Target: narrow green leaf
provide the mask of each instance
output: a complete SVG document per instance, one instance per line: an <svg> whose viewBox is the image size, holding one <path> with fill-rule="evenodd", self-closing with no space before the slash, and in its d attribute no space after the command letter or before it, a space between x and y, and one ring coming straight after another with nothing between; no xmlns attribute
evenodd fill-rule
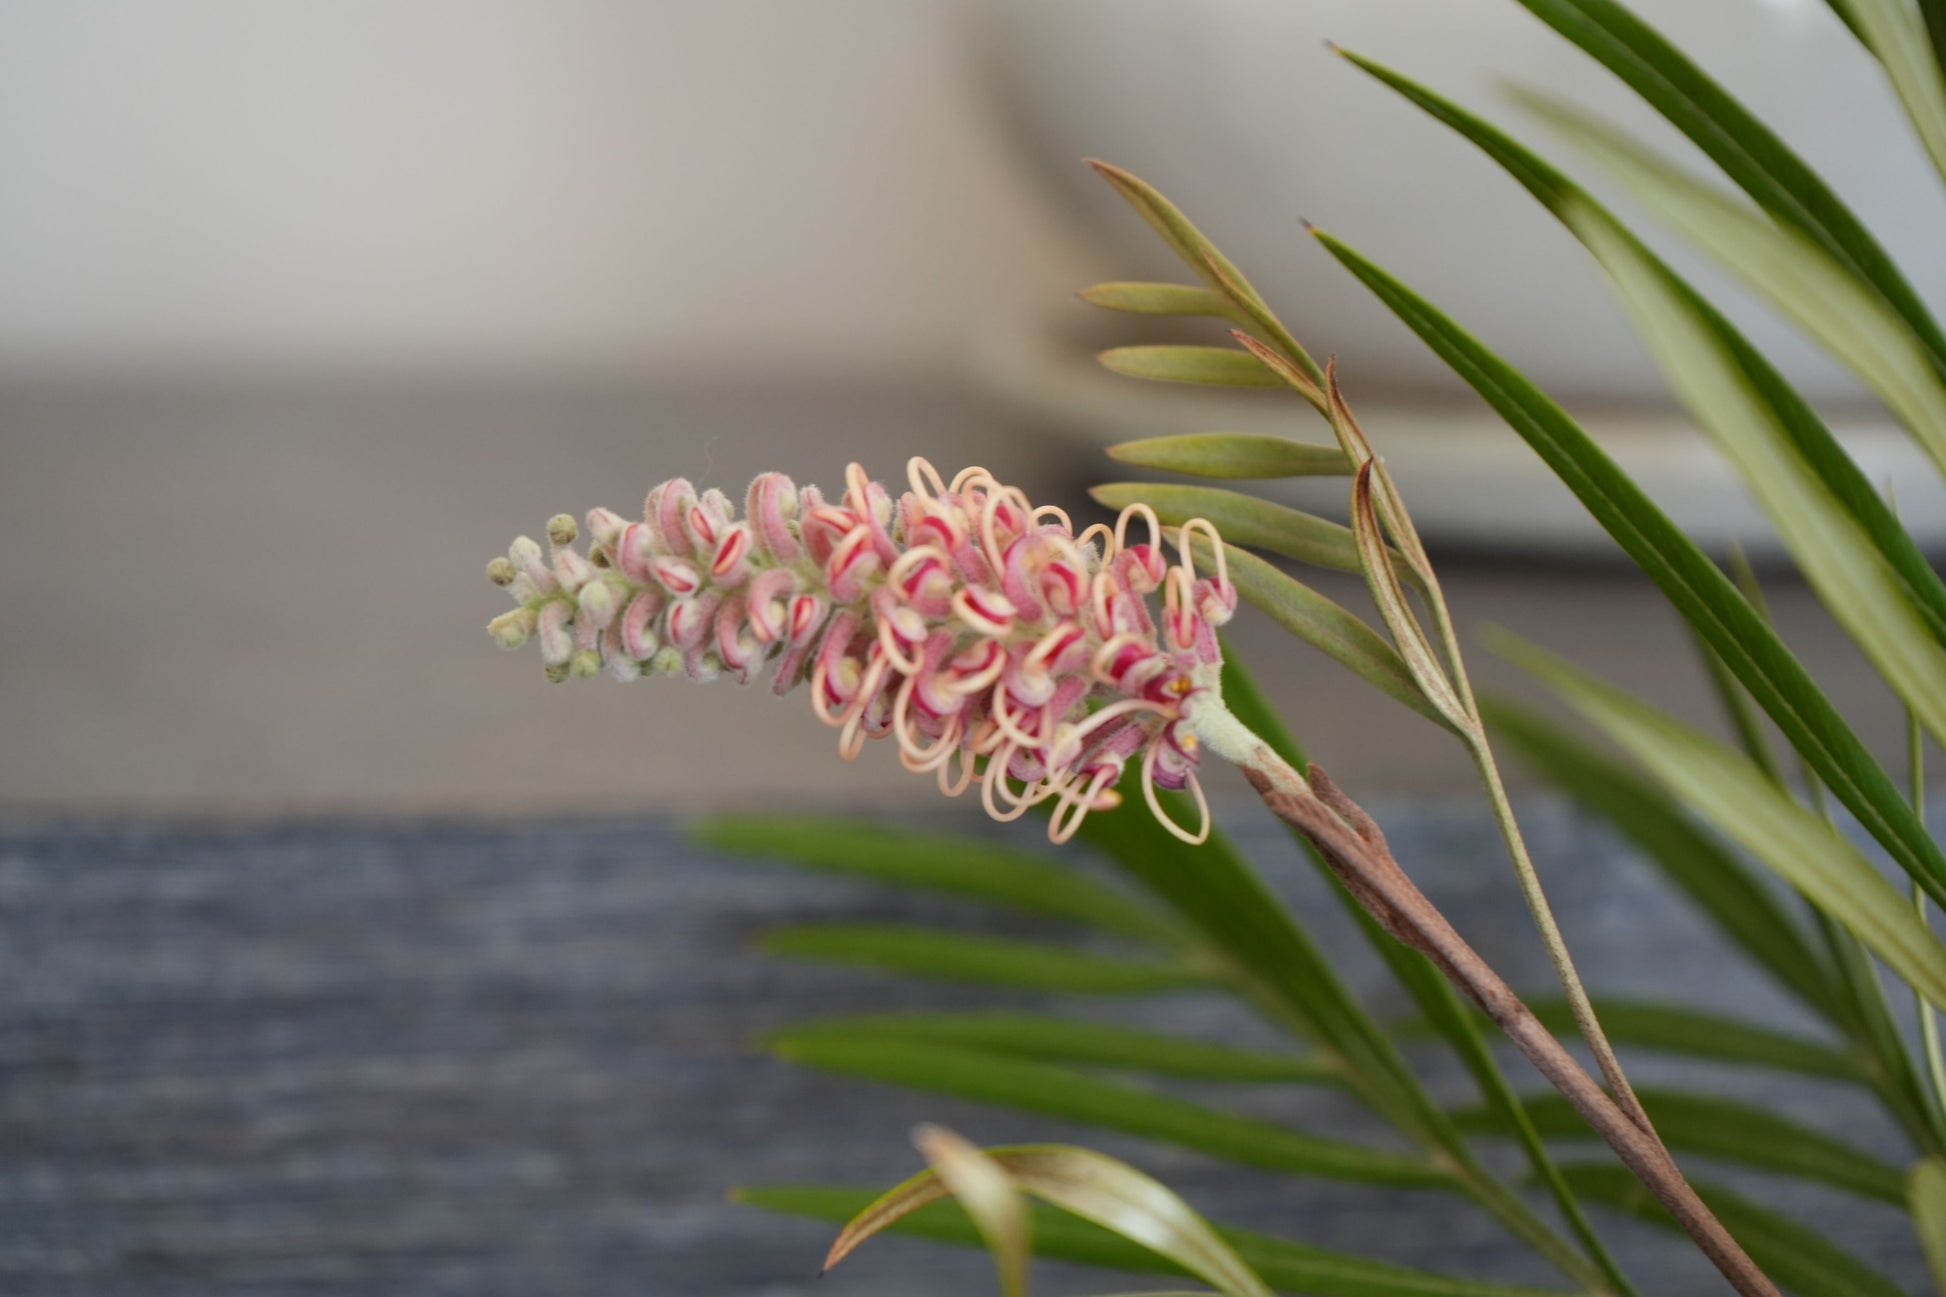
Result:
<svg viewBox="0 0 1946 1297"><path fill-rule="evenodd" d="M854 923L809 925L776 930L762 937L758 947L767 954L857 965L909 976L1069 993L1108 994L1139 994L1208 985L1209 976L1182 963L1086 954L1055 944L968 935L929 927Z"/></svg>
<svg viewBox="0 0 1946 1297"><path fill-rule="evenodd" d="M1934 47L1918 8L1907 0L1841 0L1862 42L1879 58L1919 138L1942 177L1946 177L1946 74L1934 55Z"/></svg>
<svg viewBox="0 0 1946 1297"><path fill-rule="evenodd" d="M1444 728L1453 726L1421 692L1398 652L1378 633L1348 610L1245 550L1225 544L1229 574L1241 597L1266 613L1286 629L1340 663L1386 694ZM1198 539L1193 546L1199 564L1211 565L1214 557L1206 543Z"/></svg>
<svg viewBox="0 0 1946 1297"><path fill-rule="evenodd" d="M1322 384L1322 371L1292 335L1285 329L1241 272L1186 216L1155 189L1131 173L1098 160L1091 160L1091 165L1128 202L1194 272L1213 289L1223 294L1270 338L1287 357L1307 373L1315 383Z"/></svg>
<svg viewBox="0 0 1946 1297"><path fill-rule="evenodd" d="M1001 1297L1026 1297L1032 1253L1030 1208L1007 1169L973 1144L946 1128L928 1124L914 1131L914 1143L926 1159L934 1177L956 1199L981 1236L996 1264Z"/></svg>
<svg viewBox="0 0 1946 1297"><path fill-rule="evenodd" d="M1880 396L1939 465L1946 468L1946 384L1933 353L1888 301L1808 236L1794 228L1775 225L1758 212L1735 203L1595 117L1557 99L1524 92L1522 102L1618 180L1648 208L1762 295ZM1564 214L1584 242L1601 237Z"/></svg>
<svg viewBox="0 0 1946 1297"><path fill-rule="evenodd" d="M1902 1171L1838 1139L1761 1108L1727 1098L1678 1091L1642 1089L1638 1092L1662 1139L1671 1148L1793 1177L1818 1181L1862 1195L1900 1204L1906 1196ZM1593 1139L1597 1135L1564 1098L1551 1093L1528 1098L1525 1106L1536 1127L1548 1138ZM1486 1110L1474 1110L1456 1114L1463 1128L1475 1130L1506 1130L1504 1115Z"/></svg>
<svg viewBox="0 0 1946 1297"><path fill-rule="evenodd" d="M742 814L703 821L692 829L691 840L714 850L899 885L918 887L1037 914L1074 921L1117 934L1162 945L1179 945L1183 930L1144 902L1091 880L1070 865L1024 851L971 838L894 831L860 820Z"/></svg>
<svg viewBox="0 0 1946 1297"><path fill-rule="evenodd" d="M1868 1086L1870 1079L1852 1055L1829 1045L1681 1005L1602 999L1596 1001L1599 1017L1613 1040L1639 1048L1728 1063L1765 1067ZM1573 1036L1577 1030L1571 1011L1564 1001L1528 998L1528 1005L1543 1024L1558 1035Z"/></svg>
<svg viewBox="0 0 1946 1297"><path fill-rule="evenodd" d="M1208 486L1139 482L1104 483L1090 489L1091 497L1107 509L1118 510L1141 502L1153 508L1164 525L1178 526L1192 518L1203 518L1214 524L1227 543L1263 549L1313 566L1341 572L1361 572L1361 557L1351 530L1340 524L1242 492Z"/></svg>
<svg viewBox="0 0 1946 1297"><path fill-rule="evenodd" d="M1215 1231L1267 1282L1280 1291L1342 1297L1569 1297L1560 1293L1452 1278L1218 1225ZM1038 1254L1046 1257L1126 1272L1183 1275L1189 1271L1139 1244L1052 1207L1040 1206L1033 1215ZM847 1222L880 1196L876 1190L823 1186L767 1186L737 1190L734 1200L764 1210L837 1224ZM956 1204L940 1203L921 1208L891 1225L888 1232L970 1247L981 1246L977 1233Z"/></svg>
<svg viewBox="0 0 1946 1297"><path fill-rule="evenodd" d="M1946 339L1920 297L1884 249L1830 187L1771 130L1667 40L1617 0L1518 0L1524 7L1611 70L1709 156L1727 176L1774 218L1811 238L1892 304L1936 356L1946 361ZM1937 9L1940 0L1922 0Z"/></svg>
<svg viewBox="0 0 1946 1297"><path fill-rule="evenodd" d="M1672 287L1666 274L1605 213L1583 205L1563 215L1610 274L1623 301L1678 396L1737 467L1825 605L1892 687L1935 736L1946 740L1946 651L1908 600L1896 571L1803 457L1687 296ZM1946 879L1933 882L1946 896Z"/></svg>
<svg viewBox="0 0 1946 1297"><path fill-rule="evenodd" d="M1708 557L1665 516L1562 409L1524 377L1396 279L1339 241L1320 233L1323 244L1494 407L1554 471L1723 660L1810 767L1908 873L1946 880L1946 860L1891 780L1772 629ZM1519 150L1504 160L1517 177L1545 164ZM1512 150L1519 149L1484 125L1473 123ZM1820 465L1827 482L1837 480Z"/></svg>
<svg viewBox="0 0 1946 1297"><path fill-rule="evenodd" d="M1097 358L1107 369L1122 375L1154 381L1257 388L1283 388L1285 381L1247 352L1230 347L1160 344L1118 347L1101 352Z"/></svg>
<svg viewBox="0 0 1946 1297"><path fill-rule="evenodd" d="M1920 922L1908 904L1862 855L1829 825L1785 795L1746 758L1540 650L1503 636L1500 652L1548 683L1591 723L1630 753L1667 789L1802 892L1813 904L1845 926L1931 1003L1946 1004L1946 950Z"/></svg>
<svg viewBox="0 0 1946 1297"><path fill-rule="evenodd" d="M1256 480L1294 477L1348 475L1353 469L1340 448L1263 434L1208 432L1164 436L1130 441L1106 448L1109 458L1136 466L1215 479Z"/></svg>
<svg viewBox="0 0 1946 1297"><path fill-rule="evenodd" d="M1869 479L1801 395L1712 305L1671 274L1670 281L1709 325L1755 389L1762 394L1801 453L1874 540L1898 572L1910 596L1940 637L1946 637L1946 586ZM1588 195L1555 168L1488 123L1383 66L1349 54L1347 58L1480 148L1532 194L1552 214L1561 220L1577 204L1594 206ZM1914 859L1939 855L1928 839L1923 847L1912 841L1893 854ZM1468 380L1532 443L1532 435L1470 376ZM1461 332L1461 338L1500 371L1513 372ZM1466 376L1465 368L1428 337L1432 347ZM1452 330L1452 323L1427 306L1431 319ZM1745 681L1768 712L1773 709L1763 693ZM1514 373L1513 377L1548 405L1545 397ZM1610 471L1605 476L1619 476L1597 449L1592 451ZM1876 818L1847 803L1868 825ZM1426 338L1421 325L1408 318L1406 322ZM1564 475L1564 480L1581 495L1581 488ZM1627 549L1629 543L1604 521ZM1946 871L1946 857L1935 862ZM1402 306L1387 300L1397 313Z"/></svg>
<svg viewBox="0 0 1946 1297"><path fill-rule="evenodd" d="M1482 709L1495 744L1508 744L1529 768L1628 839L1730 939L1784 987L1828 1016L1839 1002L1831 971L1801 926L1747 867L1721 842L1681 812L1673 797L1628 765L1610 757L1562 727L1509 701L1484 699Z"/></svg>
<svg viewBox="0 0 1946 1297"><path fill-rule="evenodd" d="M1692 1187L1745 1250L1771 1278L1800 1297L1902 1297L1899 1287L1796 1221L1772 1213L1727 1190L1691 1179ZM1577 1164L1562 1167L1569 1181L1586 1200L1609 1206L1637 1218L1673 1231L1679 1228L1652 1195L1626 1168L1611 1164Z"/></svg>
<svg viewBox="0 0 1946 1297"><path fill-rule="evenodd" d="M1341 1083L1346 1079L1341 1065L1315 1057L1238 1048L1082 1019L1020 1013L982 1011L949 1013L891 1013L821 1019L791 1027L792 1038L937 1044L1033 1060L1104 1067L1201 1080L1244 1083Z"/></svg>
<svg viewBox="0 0 1946 1297"><path fill-rule="evenodd" d="M1187 1148L1236 1163L1289 1173L1370 1183L1452 1188L1452 1176L1429 1162L1409 1156L1312 1135L1224 1112L1073 1069L961 1048L915 1042L839 1041L809 1033L800 1036L786 1031L770 1043L782 1058L824 1070L1090 1124Z"/></svg>
<svg viewBox="0 0 1946 1297"><path fill-rule="evenodd" d="M1908 1200L1935 1288L1946 1294L1946 1159L1931 1157L1921 1161L1912 1168L1908 1182Z"/></svg>
<svg viewBox="0 0 1946 1297"><path fill-rule="evenodd" d="M1231 303L1222 295L1208 288L1183 284L1143 282L1106 282L1080 290L1079 296L1091 304L1106 309L1135 314L1232 317Z"/></svg>

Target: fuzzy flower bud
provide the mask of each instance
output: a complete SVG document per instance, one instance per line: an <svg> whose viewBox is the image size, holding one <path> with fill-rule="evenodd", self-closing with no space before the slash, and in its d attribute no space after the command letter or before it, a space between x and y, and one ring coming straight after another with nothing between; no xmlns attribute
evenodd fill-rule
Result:
<svg viewBox="0 0 1946 1297"><path fill-rule="evenodd" d="M1228 621L1238 602L1214 528L1196 519L1168 538L1179 555L1173 567L1163 557L1164 534L1153 511L1139 504L1077 535L1068 516L971 467L948 483L922 458L908 464L909 489L896 497L853 464L837 499L770 472L752 482L741 519L729 497L678 478L650 490L639 523L601 508L588 513L589 555L572 549L580 530L567 514L548 521L551 562L525 537L487 569L518 603L489 627L503 646L537 639L548 678L677 674L704 681L725 673L745 684L772 665L778 694L804 683L818 717L839 730L840 755L853 759L868 738L893 738L908 770L934 773L942 791L956 796L977 782L987 811L1007 820L1051 799L1050 837L1066 841L1089 812L1118 804L1117 783L1133 762L1150 806L1174 833L1194 843L1208 834L1208 814L1196 779L1199 745L1192 720L1201 699L1220 711L1214 690L1221 659L1214 628ZM1194 834L1168 821L1155 794L1157 788L1191 790L1203 816ZM1219 564L1213 576L1196 574L1189 537L1201 533ZM1130 543L1139 523L1147 540Z"/></svg>

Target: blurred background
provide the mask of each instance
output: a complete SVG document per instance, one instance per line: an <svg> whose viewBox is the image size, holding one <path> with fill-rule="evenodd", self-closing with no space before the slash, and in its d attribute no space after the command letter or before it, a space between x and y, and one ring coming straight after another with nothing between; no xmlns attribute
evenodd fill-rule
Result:
<svg viewBox="0 0 1946 1297"><path fill-rule="evenodd" d="M1703 716L1709 695L1674 618L1526 451L1300 231L1311 219L1393 268L1555 392L1701 537L1767 552L1766 530L1677 413L1577 247L1489 164L1327 50L1330 38L1401 67L1559 153L1496 92L1508 76L1563 90L1666 143L1626 90L1504 0L823 0L424 0L314 4L229 0L0 0L0 600L1 969L23 997L0 1040L0 1089L14 1104L0 1146L44 1169L0 1192L0 1270L10 1291L441 1291L424 1237L386 1253L382 1226L267 1251L185 1207L124 1249L115 1175L135 1165L197 1201L167 1132L207 1118L219 1144L253 1125L229 1091L209 1113L141 1086L186 1082L164 1055L276 1069L293 1001L255 1002L266 986L336 987L343 960L376 970L347 1004L403 1006L387 1048L460 1033L473 1069L519 1054L492 979L520 962L595 970L594 948L623 962L635 999L588 1012L588 1040L612 1043L680 973L579 941L564 915L595 913L615 895L545 881L550 852L609 877L626 832L555 841L534 826L761 805L939 813L933 792L876 749L848 768L800 699L671 682L546 688L533 654L500 654L481 631L505 603L480 570L515 535L599 503L632 513L646 488L677 473L736 491L761 468L832 484L852 458L894 480L908 455L987 465L1040 498L1080 507L1109 441L1172 430L1260 428L1322 438L1293 400L1161 390L1097 373L1092 350L1138 336L1073 299L1087 282L1170 275L1149 233L1081 164L1099 154L1155 181L1245 267L1315 353L1338 353L1351 397L1425 523L1464 629L1504 623L1657 700ZM1645 0L1636 6L1769 118L1856 206L1936 301L1946 294L1941 202L1886 92L1821 0ZM1236 641L1316 755L1362 796L1435 798L1471 789L1461 752L1245 610ZM1732 311L1818 397L1874 477L1898 476L1905 514L1933 545L1946 539L1946 501L1906 448L1831 365L1731 290ZM1773 573L1772 601L1787 638L1870 743L1895 750L1902 718L1800 586ZM647 1234L551 1235L524 1258L601 1255L626 1275L717 1217L676 1213ZM429 927L384 928L461 903L439 880L506 901L446 938L508 942L510 965L447 962ZM640 1090L580 1057L582 1139ZM715 1027L710 1065L668 1104L754 1083ZM794 993L778 973L714 987L731 1019ZM484 1098L478 1074L416 1091L413 1123ZM362 1058L360 1032L325 1014L299 1055ZM539 1063L506 1093L547 1101L561 1078ZM623 913L717 913L642 891ZM440 871L459 852L515 863L483 875ZM539 1153L519 1172L542 1199L560 1168ZM737 1291L798 1292L789 1282L746 1268ZM571 1017L589 983L570 977L547 1003ZM678 1153L657 1144L636 1167L652 1186ZM1290 498L1341 513L1341 481ZM748 1113L739 1148L787 1138ZM681 958L729 960L734 933L690 949ZM186 1221L206 1230L185 1254L160 1241ZM1317 586L1362 609L1361 586L1320 575ZM762 1112L798 1093L764 1073ZM475 1174L448 1160L431 1199ZM306 1238L299 1205L267 1237ZM450 1021L433 990L472 986ZM741 915L762 896L726 874ZM1515 679L1479 652L1487 684ZM682 889L715 876L692 860Z"/></svg>

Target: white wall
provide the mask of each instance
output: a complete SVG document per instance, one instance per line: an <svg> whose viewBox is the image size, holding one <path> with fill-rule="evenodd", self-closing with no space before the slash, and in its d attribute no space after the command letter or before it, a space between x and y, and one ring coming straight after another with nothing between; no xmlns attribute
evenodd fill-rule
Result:
<svg viewBox="0 0 1946 1297"><path fill-rule="evenodd" d="M833 368L849 374L947 368L994 307L1077 283L1076 271L978 104L956 7L941 0L318 0L0 0L0 376L178 371L394 371L677 372Z"/></svg>

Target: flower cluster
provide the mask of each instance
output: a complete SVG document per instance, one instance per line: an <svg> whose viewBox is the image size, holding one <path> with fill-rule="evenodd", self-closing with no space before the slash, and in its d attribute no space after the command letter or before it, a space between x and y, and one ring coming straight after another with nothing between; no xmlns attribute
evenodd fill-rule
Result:
<svg viewBox="0 0 1946 1297"><path fill-rule="evenodd" d="M837 500L771 472L752 482L741 519L728 497L677 478L651 490L640 522L598 508L588 513L589 553L573 548L580 530L567 514L549 520L550 555L524 536L487 571L519 604L488 629L507 648L537 638L549 678L682 673L701 681L726 673L745 684L773 661L777 693L808 682L814 711L840 732L840 752L851 760L867 738L893 737L908 770L935 772L941 790L955 796L978 781L988 813L1009 820L1052 798L1051 838L1070 838L1088 812L1117 805L1116 783L1135 760L1150 807L1176 835L1197 843L1208 833L1208 812L1195 778L1199 746L1190 722L1199 698L1214 688L1221 660L1215 631L1237 607L1219 539L1208 522L1193 520L1172 535L1178 561L1165 561L1162 530L1153 511L1140 504L1077 535L1065 511L1031 502L981 468L967 468L947 484L925 459L908 464L909 489L897 498L853 463ZM1194 834L1172 823L1155 797L1157 788L1192 790L1203 820ZM1200 531L1215 555L1215 574L1197 576L1190 541ZM1159 624L1148 598L1161 592Z"/></svg>

